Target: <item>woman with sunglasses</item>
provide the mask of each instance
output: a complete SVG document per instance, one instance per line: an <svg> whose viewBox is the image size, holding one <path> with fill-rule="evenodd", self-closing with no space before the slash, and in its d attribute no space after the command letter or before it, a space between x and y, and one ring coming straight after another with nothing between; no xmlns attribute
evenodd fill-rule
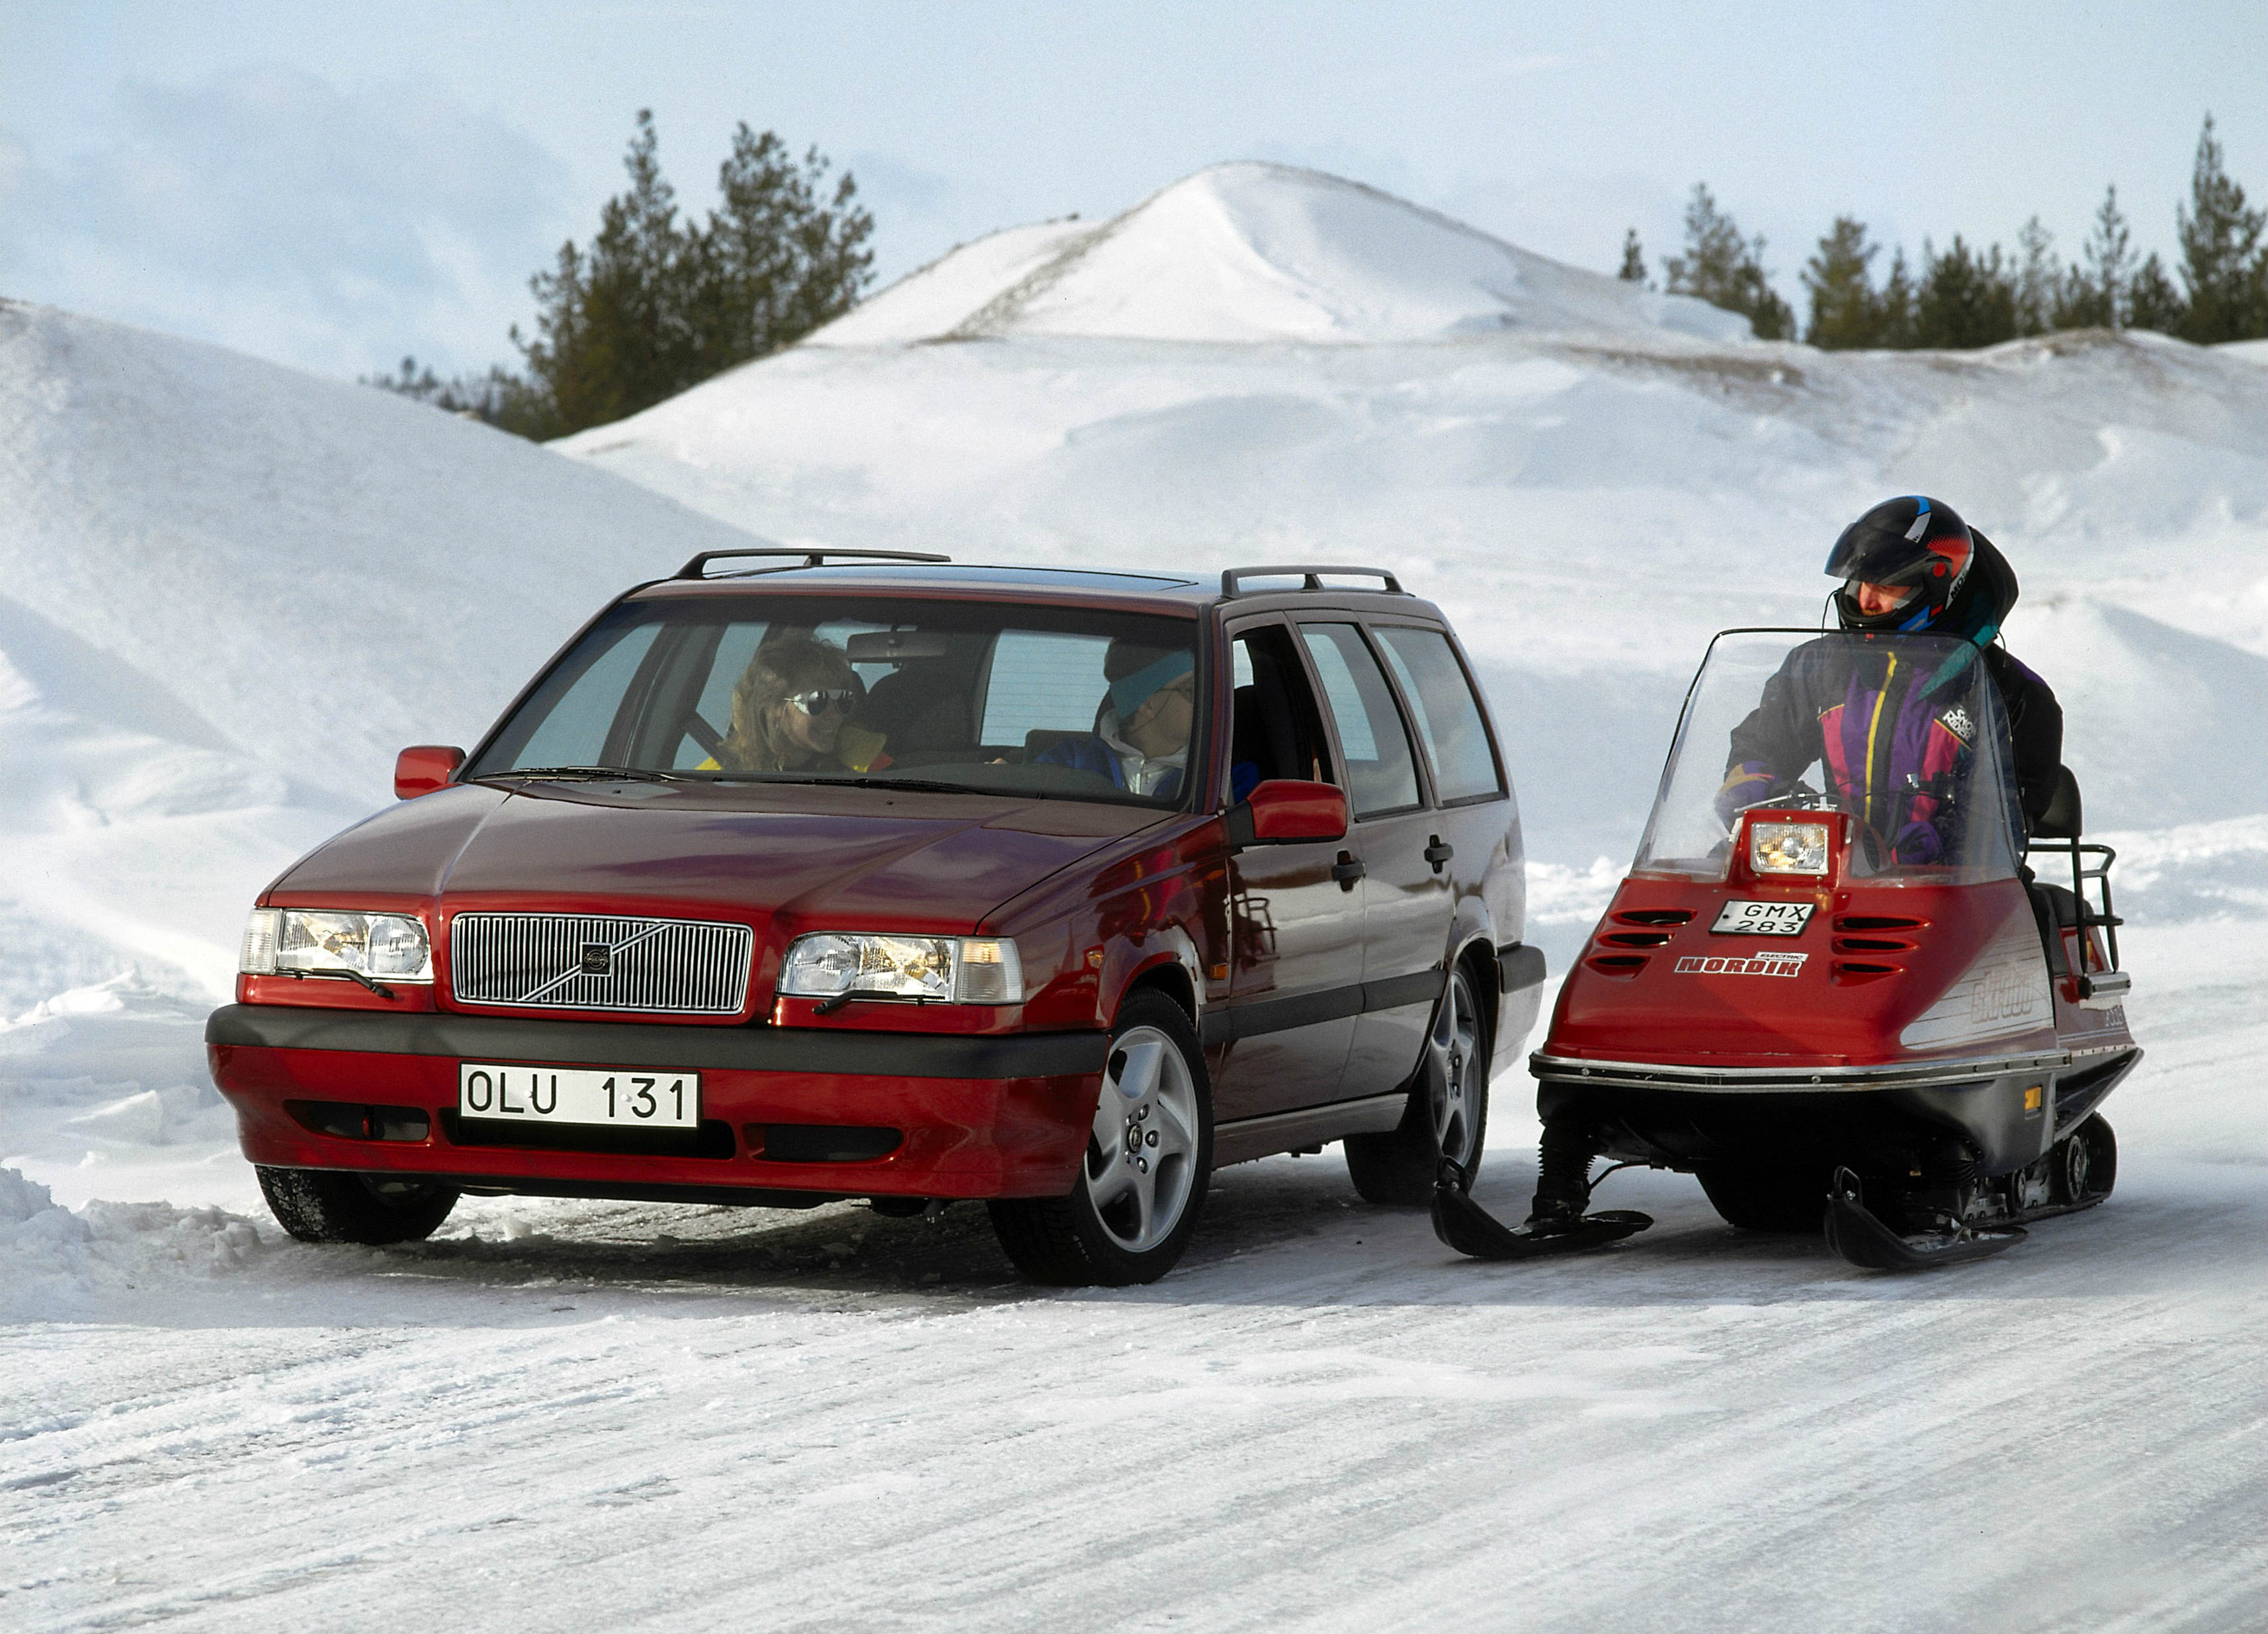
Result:
<svg viewBox="0 0 2268 1634"><path fill-rule="evenodd" d="M745 771L846 770L863 773L887 763L883 735L850 724L850 716L865 696L865 688L841 648L799 633L767 641L757 651L733 692L731 723L718 758L721 769Z"/></svg>

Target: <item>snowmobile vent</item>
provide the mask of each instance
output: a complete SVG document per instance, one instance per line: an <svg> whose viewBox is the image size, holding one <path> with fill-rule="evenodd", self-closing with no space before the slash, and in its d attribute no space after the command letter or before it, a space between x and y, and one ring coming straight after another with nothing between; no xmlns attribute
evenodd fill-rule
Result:
<svg viewBox="0 0 2268 1634"><path fill-rule="evenodd" d="M1835 929L1840 932L1894 931L1925 928L1929 922L1922 919L1886 916L1847 915L1835 920Z"/></svg>
<svg viewBox="0 0 2268 1634"><path fill-rule="evenodd" d="M1609 933L1598 938L1602 945L1629 947L1648 947L1664 945L1670 940L1670 934L1665 931L1624 931Z"/></svg>
<svg viewBox="0 0 2268 1634"><path fill-rule="evenodd" d="M1624 979L1634 977L1649 961L1644 954L1605 954L1593 957L1586 961L1589 968L1604 975Z"/></svg>
<svg viewBox="0 0 2268 1634"><path fill-rule="evenodd" d="M1611 916L1616 923L1631 925L1672 927L1682 925L1690 922L1695 916L1693 910L1678 909L1645 909L1623 910Z"/></svg>
<svg viewBox="0 0 2268 1634"><path fill-rule="evenodd" d="M1885 964L1844 960L1836 960L1831 966L1832 978L1837 985L1858 985L1879 980L1899 973L1899 967Z"/></svg>

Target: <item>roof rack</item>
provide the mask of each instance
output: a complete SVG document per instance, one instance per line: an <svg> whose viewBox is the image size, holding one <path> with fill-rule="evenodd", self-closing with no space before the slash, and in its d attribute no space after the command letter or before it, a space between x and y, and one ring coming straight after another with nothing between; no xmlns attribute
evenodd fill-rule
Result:
<svg viewBox="0 0 2268 1634"><path fill-rule="evenodd" d="M932 553L868 549L773 547L719 549L702 552L693 556L673 576L681 580L706 578L706 563L718 559L751 557L799 557L801 567L817 568L830 559L879 560L930 563L950 563L950 556ZM768 569L760 571L777 571L782 569Z"/></svg>
<svg viewBox="0 0 2268 1634"><path fill-rule="evenodd" d="M1243 593L1241 581L1248 578L1300 576L1303 580L1300 590L1313 592L1326 588L1322 580L1322 575L1372 577L1384 580L1384 594L1407 594L1393 572L1375 568L1334 565L1278 565L1237 568L1224 570L1221 576L1221 593L1224 599L1233 598Z"/></svg>

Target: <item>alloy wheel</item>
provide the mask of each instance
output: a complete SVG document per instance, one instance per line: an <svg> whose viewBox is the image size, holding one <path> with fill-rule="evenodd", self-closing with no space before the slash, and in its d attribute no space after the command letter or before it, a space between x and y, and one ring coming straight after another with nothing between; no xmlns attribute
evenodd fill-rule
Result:
<svg viewBox="0 0 2268 1634"><path fill-rule="evenodd" d="M1436 1150L1441 1155L1469 1168L1476 1133L1472 1090L1485 1064L1479 1063L1480 1023L1469 978L1461 971L1453 974L1428 1041L1427 1096Z"/></svg>
<svg viewBox="0 0 2268 1634"><path fill-rule="evenodd" d="M1111 1241L1128 1253L1144 1253L1163 1241L1179 1224L1193 1189L1199 1115L1197 1089L1181 1050L1171 1037L1156 1027L1138 1025L1115 1040L1094 1120L1086 1162L1086 1196L1096 1219Z"/></svg>

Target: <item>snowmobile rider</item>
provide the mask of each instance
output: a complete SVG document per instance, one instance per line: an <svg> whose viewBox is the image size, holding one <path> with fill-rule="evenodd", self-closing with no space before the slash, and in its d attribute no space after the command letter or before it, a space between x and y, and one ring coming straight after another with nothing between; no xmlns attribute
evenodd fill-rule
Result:
<svg viewBox="0 0 2268 1634"><path fill-rule="evenodd" d="M1716 801L1720 819L1779 793L1816 762L1838 801L1876 829L1880 843L1897 863L1926 865L1955 848L1941 825L1959 820L1928 793L1977 730L1960 711L1940 709L1932 678L1867 661L1845 643L1822 643L1794 651L1765 688L1758 706L1733 732L1726 781ZM1874 506L1843 532L1830 554L1825 571L1843 582L1833 599L1844 630L1929 634L1968 642L1980 651L2007 721L2021 808L2028 833L2043 814L2054 793L2061 762L2062 712L2047 684L1993 642L2018 595L2017 576L1996 548L1940 501L1909 495ZM1947 732L1929 732L1932 720L1943 721Z"/></svg>
<svg viewBox="0 0 2268 1634"><path fill-rule="evenodd" d="M1840 803L1869 826L1875 842L1899 865L1926 865L1958 850L1960 813L1928 791L1952 769L1979 728L1961 709L1944 705L1928 667L1909 665L1903 675L1887 651L1879 664L1847 642L1822 641L1797 648L1766 684L1757 707L1732 731L1728 768L1715 808L1729 829L1738 811L1780 794L1815 762ZM1833 599L1843 629L1874 633L1928 633L1967 642L1980 654L2007 722L2021 809L2028 834L2043 815L2054 794L2061 762L2062 711L2047 684L1994 643L2019 592L2016 574L1996 548L1942 501L1908 495L1876 504L1847 527L1836 541L1824 570L1842 582ZM1543 1130L1539 1179L1528 1225L1538 1232L1571 1227L1586 1211L1590 1164L1600 1148L1593 1130L1570 1121L1553 1120Z"/></svg>

